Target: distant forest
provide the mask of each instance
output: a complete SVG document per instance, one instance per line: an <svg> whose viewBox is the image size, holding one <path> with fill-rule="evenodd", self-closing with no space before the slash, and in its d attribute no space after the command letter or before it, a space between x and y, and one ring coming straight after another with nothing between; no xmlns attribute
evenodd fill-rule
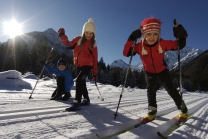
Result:
<svg viewBox="0 0 208 139"><path fill-rule="evenodd" d="M22 45L18 44L14 44L10 41L0 44L0 63L1 67L0 68L0 72L11 70L16 70L24 74L28 72L32 73L39 77L47 58L52 49L46 41L39 42L35 44L29 46L26 44ZM98 62L98 82L105 84L109 84L117 87L124 84L124 80L127 72L128 71L117 67L113 68L110 68L110 65L106 65L104 61L103 57L101 57ZM64 53L61 53L56 49L53 50L50 56L48 63L51 66L56 66L58 59L62 58L66 59L67 63L67 67L70 72L75 79L76 77L76 69L73 65L73 60L72 55L68 55L70 50L65 49ZM144 71L139 72L136 70L131 70L130 68L125 87L137 87L141 89L146 89L146 83L144 73ZM189 91L208 91L207 80L201 81L196 78L192 78L184 75L182 77L183 88ZM179 77L177 72L171 72L171 77L175 87L179 87ZM47 76L54 79L54 76L44 71L40 78ZM158 79L157 86L158 90L164 88ZM91 80L92 74L87 77Z"/></svg>

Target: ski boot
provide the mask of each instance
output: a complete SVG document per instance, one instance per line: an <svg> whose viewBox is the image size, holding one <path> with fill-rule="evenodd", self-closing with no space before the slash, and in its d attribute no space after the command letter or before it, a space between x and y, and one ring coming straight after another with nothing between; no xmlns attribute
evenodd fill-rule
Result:
<svg viewBox="0 0 208 139"><path fill-rule="evenodd" d="M66 101L67 100L70 98L71 98L71 94L69 93L65 93L63 97L62 96L62 100Z"/></svg>
<svg viewBox="0 0 208 139"><path fill-rule="evenodd" d="M65 111L74 111L81 110L81 103L76 100L74 100L71 104L71 106L70 107L65 109Z"/></svg>
<svg viewBox="0 0 208 139"><path fill-rule="evenodd" d="M81 101L81 106L86 106L90 105L90 99L83 99L82 103Z"/></svg>
<svg viewBox="0 0 208 139"><path fill-rule="evenodd" d="M145 124L154 120L155 120L157 113L157 108L150 106L148 107L149 111L148 109L148 114L142 118L142 124Z"/></svg>
<svg viewBox="0 0 208 139"><path fill-rule="evenodd" d="M179 110L182 112L178 115L178 123L182 123L186 121L188 117L188 116L187 112L188 114L188 110L183 100L182 99L182 103Z"/></svg>

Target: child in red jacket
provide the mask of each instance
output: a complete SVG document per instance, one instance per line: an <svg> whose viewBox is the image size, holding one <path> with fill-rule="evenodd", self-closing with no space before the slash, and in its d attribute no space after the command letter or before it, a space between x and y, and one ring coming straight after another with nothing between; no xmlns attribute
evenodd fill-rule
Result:
<svg viewBox="0 0 208 139"><path fill-rule="evenodd" d="M155 119L157 113L157 109L156 92L157 92L156 81L157 77L160 79L168 93L174 101L177 107L181 112L178 117L182 119L187 119L187 107L182 107L182 103L184 103L179 93L172 83L167 66L164 60L164 56L166 51L171 50L175 50L184 48L186 44L186 37L188 36L186 31L182 25L175 25L173 29L175 38L178 38L178 45L176 40L172 41L173 40L163 40L160 36L161 26L162 22L160 20L153 17L142 20L142 25L136 30L132 32L127 41L124 47L123 54L125 56L130 56L133 49L133 55L138 54L140 55L141 60L143 63L147 85L148 110L149 110L147 115L142 118L144 123L151 121ZM134 48L132 47L134 42L142 36L142 38L140 42L136 44ZM142 29L142 34L141 32Z"/></svg>
<svg viewBox="0 0 208 139"><path fill-rule="evenodd" d="M65 32L63 28L58 29L58 34L63 44L65 44L70 49L74 49L73 56L74 64L77 68L76 90L76 92L75 99L70 107L65 110L69 111L73 111L80 110L82 105L83 106L90 105L90 100L88 95L88 91L86 85L86 81L85 79L92 70L93 80L96 81L97 75L98 52L95 37L96 32L96 28L94 22L94 21L91 17L84 25L82 31L82 35L74 38L72 41L69 41L67 35L66 37ZM81 103L82 94L84 98L82 102Z"/></svg>

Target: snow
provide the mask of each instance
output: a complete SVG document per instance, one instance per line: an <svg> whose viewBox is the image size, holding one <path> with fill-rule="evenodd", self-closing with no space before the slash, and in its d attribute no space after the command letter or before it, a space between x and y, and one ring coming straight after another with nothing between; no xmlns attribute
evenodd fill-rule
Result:
<svg viewBox="0 0 208 139"><path fill-rule="evenodd" d="M32 74L22 75L18 71L10 70L11 71L0 72L0 138L4 139L11 138L15 139L28 138L36 138L40 139L51 138L59 139L78 138L89 139L98 138L95 134L102 130L110 129L113 125L118 126L124 123L142 117L147 111L147 106L146 89L131 88L129 87L124 89L118 111L116 119L114 121L114 116L118 103L121 94L122 86L116 87L111 85L97 84L100 92L102 96L101 97L94 83L89 81L86 83L91 101L91 106L83 106L81 110L76 112L59 112L69 106L75 95L75 86L72 87L71 93L73 98L67 101L53 101L49 99L56 87L56 80L48 78L37 80L36 76ZM189 110L193 115L186 123L170 135L170 139L180 138L195 139L208 139L208 92L198 93L200 92L186 92L183 96ZM165 129L168 124L178 112L172 100L166 92L165 90L158 90L157 94L158 110L158 115L162 115L152 122L140 127L119 135L113 138L123 139L150 138L158 138L156 132L156 131ZM33 90L32 99L28 99ZM38 80L36 88L34 90L34 86ZM100 101L103 96L104 101Z"/></svg>

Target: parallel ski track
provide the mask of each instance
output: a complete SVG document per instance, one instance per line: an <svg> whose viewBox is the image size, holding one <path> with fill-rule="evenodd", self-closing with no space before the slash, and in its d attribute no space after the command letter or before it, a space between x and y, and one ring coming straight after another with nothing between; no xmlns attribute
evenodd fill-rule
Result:
<svg viewBox="0 0 208 139"><path fill-rule="evenodd" d="M15 110L5 111L1 111L0 116L0 121L3 120L19 118L34 116L41 115L55 114L60 112L60 111L65 109L65 108L69 107L69 104L65 104L61 103L62 104L56 104L57 102L53 101L55 102L53 103L57 105L55 106L48 106L37 108L26 108ZM129 99L125 99L124 102L122 102L119 108L119 112L120 112L123 114L127 113L132 114L134 114L135 111L140 112L139 114L140 114L144 113L147 107L145 101L140 99L134 98L136 100ZM105 107L112 110L113 112L117 107L117 102L114 102L107 101L99 103L95 104L98 105L98 104L103 107ZM162 101L158 102L159 105L164 106L163 109L169 108L176 109L174 105L166 106L167 101L165 102ZM192 103L201 99L201 98L194 99L192 98L185 98L187 99L186 104L187 102L187 105ZM39 103L43 102L48 101L51 103L52 103L51 101L47 100L34 100L29 102L34 103ZM28 100L24 102L21 102L21 104L24 104L26 102L28 102ZM131 106L131 110L128 110L128 106ZM139 104L140 106L141 107L139 109L138 106ZM132 110L132 105L134 105L133 109ZM79 114L81 111L77 113ZM74 114L77 114L75 113L71 112ZM164 115L165 113L161 114ZM138 116L138 113L137 115L134 116ZM143 106L140 105L145 105ZM70 114L69 112L68 115Z"/></svg>
<svg viewBox="0 0 208 139"><path fill-rule="evenodd" d="M167 120L163 120L170 116L177 115L177 111L173 111L172 114L167 114L163 115L164 119L162 117L160 119L160 117L152 122L149 123L133 130L120 135L118 137L114 137L117 138L122 139L126 137L126 136L134 138L136 137L141 138L153 138L157 139L161 138L157 136L157 132L164 133L171 127L172 127L172 125L176 124L176 120L174 119L177 117L172 117L174 118ZM190 107L189 111L189 115L193 115L203 106L208 103L208 99L206 98L204 98L198 101L194 101L193 103L189 103L188 107ZM162 119L163 122L159 124L157 120L158 120ZM144 132L147 130L148 130L148 132Z"/></svg>
<svg viewBox="0 0 208 139"><path fill-rule="evenodd" d="M104 102L97 99L92 99L92 106L86 107L82 107L81 111L74 112L70 112L58 113L62 110L69 106L69 104L72 100L65 102L66 103L61 102L59 103L55 101L45 100L25 100L16 102L12 102L8 105L20 105L22 106L26 104L31 105L34 103L39 103L44 105L39 107L30 109L29 106L26 108L22 108L6 111L1 111L0 116L0 124L1 126L5 125L29 122L40 120L42 121L46 119L51 120L54 118L58 118L67 119L67 123L57 124L53 124L53 127L57 127L56 131L57 130L63 128L69 128L73 132L77 130L74 126L72 128L69 123L75 123L74 121L70 121L70 117L81 117L85 114L89 112L91 121L95 121L90 123L89 123L88 119L82 118L78 118L77 122L81 122L84 124L80 128L88 130L92 128L97 125L102 129L105 129L106 127L103 123L108 123L113 125L113 121L106 121L105 117L112 117L113 120L115 111L117 107L118 102L114 101L105 98ZM119 109L118 118L118 122L121 115L126 116L126 121L131 120L131 118L127 118L127 114L131 115L132 114L137 113L134 117L144 113L144 111L140 112L136 112L142 110L140 109L146 110L147 106L147 102L143 99L138 97L138 98L128 96L123 98ZM157 96L158 104L161 110L165 110L168 109L168 112L176 110L175 104L170 105L166 105L166 103L171 102L169 100L167 101L163 96L163 94L158 94ZM199 96L192 98L194 97L184 95L184 98L187 105L189 105L195 102L202 100L204 98ZM103 111L101 109L109 109L109 112L105 113L100 113L96 111L98 110ZM35 134L35 131L23 131L23 129L19 129L26 134L30 132ZM89 130L89 139L91 135L95 136L95 131L91 132ZM83 136L76 134L72 135L75 137ZM36 130L41 130L41 128L37 126ZM167 111L165 113L161 113L161 115L166 115ZM100 126L100 124L103 124L103 127ZM93 108L93 106L97 107L99 108ZM51 136L47 138L54 138ZM50 103L44 103L48 101ZM47 129L48 131L53 129ZM6 107L7 104L3 105ZM140 108L137 106L140 105ZM71 119L75 119L77 118L73 118Z"/></svg>

